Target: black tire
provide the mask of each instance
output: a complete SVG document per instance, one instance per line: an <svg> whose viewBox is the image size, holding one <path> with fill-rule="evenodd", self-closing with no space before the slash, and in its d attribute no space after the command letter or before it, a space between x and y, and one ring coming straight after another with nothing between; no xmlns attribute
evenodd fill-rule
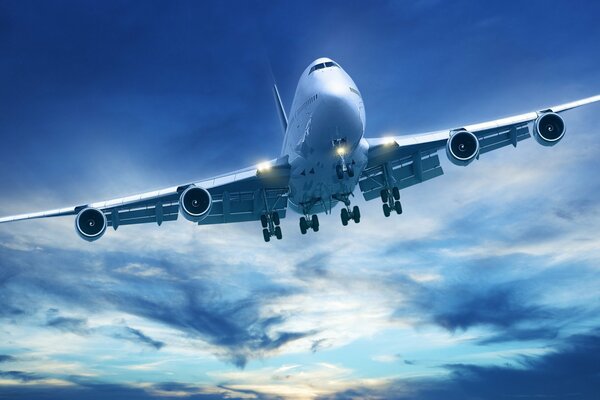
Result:
<svg viewBox="0 0 600 400"><path fill-rule="evenodd" d="M301 217L300 220L300 228L301 232L303 235L307 233L307 222L305 217Z"/></svg>
<svg viewBox="0 0 600 400"><path fill-rule="evenodd" d="M279 225L280 223L280 218L278 212L273 212L272 215L272 220L275 225Z"/></svg>
<svg viewBox="0 0 600 400"><path fill-rule="evenodd" d="M262 227L265 228L267 228L268 225L267 216L263 214L260 218Z"/></svg>
<svg viewBox="0 0 600 400"><path fill-rule="evenodd" d="M281 240L282 238L282 233L281 228L280 226L276 226L275 229L275 235L278 240Z"/></svg>
<svg viewBox="0 0 600 400"><path fill-rule="evenodd" d="M400 201L396 201L394 205L394 208L397 214L402 214L402 208L401 203Z"/></svg>
<svg viewBox="0 0 600 400"><path fill-rule="evenodd" d="M265 242L269 242L270 240L270 234L268 230L269 229L263 229L263 237Z"/></svg>
<svg viewBox="0 0 600 400"><path fill-rule="evenodd" d="M319 230L319 223L318 216L316 215L312 215L312 221L311 219L312 227L312 228L314 232L318 232Z"/></svg>
<svg viewBox="0 0 600 400"><path fill-rule="evenodd" d="M380 196L383 203L387 203L388 202L389 194L388 190L386 189L382 189L380 193Z"/></svg>
<svg viewBox="0 0 600 400"><path fill-rule="evenodd" d="M346 226L348 225L349 215L348 211L346 208L342 208L341 213L341 220L343 225Z"/></svg>
<svg viewBox="0 0 600 400"><path fill-rule="evenodd" d="M349 177L354 177L354 171L353 166L352 164L348 164L346 167L346 170Z"/></svg>
<svg viewBox="0 0 600 400"><path fill-rule="evenodd" d="M399 200L400 199L400 195L399 188L397 187L393 187L392 191L393 197L395 200Z"/></svg>
<svg viewBox="0 0 600 400"><path fill-rule="evenodd" d="M388 203L384 203L383 206L383 212L385 216L385 217L389 217L391 212L391 209Z"/></svg>
<svg viewBox="0 0 600 400"><path fill-rule="evenodd" d="M352 213L354 222L359 224L361 216L359 207L354 205Z"/></svg>
<svg viewBox="0 0 600 400"><path fill-rule="evenodd" d="M341 164L337 164L339 165L336 165L336 174L338 179L343 179L344 175L343 169Z"/></svg>

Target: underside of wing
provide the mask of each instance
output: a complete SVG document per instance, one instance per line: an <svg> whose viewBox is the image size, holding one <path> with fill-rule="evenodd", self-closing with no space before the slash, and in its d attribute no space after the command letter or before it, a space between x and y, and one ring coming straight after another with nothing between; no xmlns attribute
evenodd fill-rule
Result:
<svg viewBox="0 0 600 400"><path fill-rule="evenodd" d="M208 224L231 223L266 219L268 223L276 212L276 221L285 217L287 206L287 197L290 168L286 156L266 163L260 167L248 168L209 179L127 197L42 212L19 215L1 218L0 223L31 219L74 215L77 233L85 240L92 241L99 239L105 232L107 227L116 228L127 225L153 223L160 225L164 222L177 220L180 214L192 222L203 225Z"/></svg>
<svg viewBox="0 0 600 400"><path fill-rule="evenodd" d="M600 101L599 95L537 111L491 121L423 134L366 139L369 149L369 163L360 178L359 185L366 200L371 200L376 198L391 199L394 192L443 174L438 154L440 149L446 149L446 155L453 164L466 166L483 154L507 146L517 147L517 143L533 135L537 142L545 146L553 146L562 139L566 131L566 124L558 113L588 104Z"/></svg>

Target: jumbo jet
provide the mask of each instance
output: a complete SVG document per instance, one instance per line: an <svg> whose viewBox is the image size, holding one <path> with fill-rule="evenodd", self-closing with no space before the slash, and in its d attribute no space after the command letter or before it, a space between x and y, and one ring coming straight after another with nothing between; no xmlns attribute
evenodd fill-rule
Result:
<svg viewBox="0 0 600 400"><path fill-rule="evenodd" d="M554 146L565 136L566 126L560 114L567 110L600 101L600 95L511 117L422 134L369 138L365 136L365 110L362 95L355 83L339 64L328 58L319 58L310 64L300 77L289 116L285 111L276 85L273 89L279 118L285 135L280 156L268 162L215 177L127 197L42 212L0 218L0 223L39 218L75 215L75 228L80 237L92 242L103 236L109 226L115 229L125 225L174 221L181 215L191 222L202 225L255 221L260 221L264 241L282 238L280 220L286 217L288 208L299 214L299 227L302 234L319 231L319 213L330 214L337 205L341 204L340 218L343 225L360 222L361 212L357 205L352 206L351 199L359 191L367 201L380 199L384 216L403 213L399 191L443 174L438 154L443 148L448 159L457 166L467 166L487 152L511 145L516 147L519 142L532 136L542 146Z"/></svg>

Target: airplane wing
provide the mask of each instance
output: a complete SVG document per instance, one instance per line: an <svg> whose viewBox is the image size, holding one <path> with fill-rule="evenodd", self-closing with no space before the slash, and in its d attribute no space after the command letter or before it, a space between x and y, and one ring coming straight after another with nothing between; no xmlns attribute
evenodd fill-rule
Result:
<svg viewBox="0 0 600 400"><path fill-rule="evenodd" d="M465 166L483 154L496 149L510 145L516 147L518 142L533 136L541 145L552 146L561 140L566 131L566 127L559 113L588 104L600 101L600 95L536 111L497 120L451 129L442 130L430 133L382 138L367 138L368 149L368 163L359 180L359 186L366 200L370 200L380 197L384 200L398 197L398 190L423 182L443 174L437 151L445 147L449 160L455 164Z"/></svg>
<svg viewBox="0 0 600 400"><path fill-rule="evenodd" d="M31 219L63 216L76 215L76 228L81 237L90 241L95 240L104 234L106 227L111 226L116 230L119 226L146 223L156 223L160 226L163 222L177 220L180 213L190 220L199 224L214 224L261 220L267 217L269 222L273 213L277 213L276 222L285 217L287 206L287 197L290 167L286 156L263 164L208 179L126 197L46 211L0 218L0 223Z"/></svg>

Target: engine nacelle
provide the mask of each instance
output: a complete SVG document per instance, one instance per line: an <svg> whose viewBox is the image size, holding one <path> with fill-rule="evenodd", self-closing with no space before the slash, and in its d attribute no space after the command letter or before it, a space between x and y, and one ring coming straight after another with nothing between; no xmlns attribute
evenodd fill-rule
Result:
<svg viewBox="0 0 600 400"><path fill-rule="evenodd" d="M534 124L533 131L533 136L539 144L546 146L553 146L561 140L566 132L566 127L562 117L555 113L550 112L542 114L538 117Z"/></svg>
<svg viewBox="0 0 600 400"><path fill-rule="evenodd" d="M105 214L100 210L93 208L85 208L78 213L75 220L75 224L76 230L80 237L87 241L94 241L102 237L106 230L107 224L107 220Z"/></svg>
<svg viewBox="0 0 600 400"><path fill-rule="evenodd" d="M449 160L456 165L465 166L471 163L479 154L480 147L478 138L471 132L464 130L460 130L453 133L447 141L446 152Z"/></svg>
<svg viewBox="0 0 600 400"><path fill-rule="evenodd" d="M212 207L212 195L205 189L200 187L192 186L184 190L179 199L180 211L184 218L192 222L198 222L207 217Z"/></svg>

